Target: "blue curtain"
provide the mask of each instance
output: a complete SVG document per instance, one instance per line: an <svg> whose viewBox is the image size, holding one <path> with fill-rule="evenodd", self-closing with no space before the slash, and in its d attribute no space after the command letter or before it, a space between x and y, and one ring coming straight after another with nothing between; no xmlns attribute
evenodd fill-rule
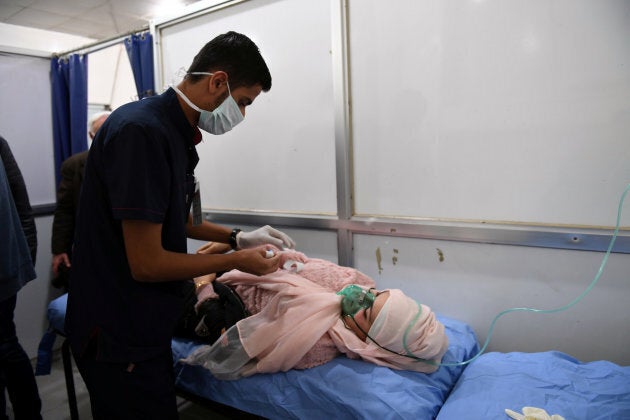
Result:
<svg viewBox="0 0 630 420"><path fill-rule="evenodd" d="M53 115L53 133L55 164L55 172L57 185L60 181L60 170L62 162L70 156L87 149L87 55L75 55L65 57L54 57L51 62L52 111Z"/></svg>
<svg viewBox="0 0 630 420"><path fill-rule="evenodd" d="M138 98L141 99L155 94L154 79L153 46L152 35L148 32L132 35L125 39L125 45L131 65L138 94Z"/></svg>

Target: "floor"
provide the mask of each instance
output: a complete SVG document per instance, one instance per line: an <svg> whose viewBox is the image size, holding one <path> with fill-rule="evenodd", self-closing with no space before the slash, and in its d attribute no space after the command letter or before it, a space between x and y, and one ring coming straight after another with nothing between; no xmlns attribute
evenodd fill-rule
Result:
<svg viewBox="0 0 630 420"><path fill-rule="evenodd" d="M56 351L55 354L50 375L38 376L36 378L42 403L42 416L43 420L70 420L70 415L63 367L60 351ZM229 418L197 404L178 398L178 403L180 420L193 420L208 419L227 420ZM91 420L89 396L80 375L74 366L74 373L75 389L77 396L77 401L80 420ZM8 407L10 420L14 419L10 407ZM7 398L7 405L11 404Z"/></svg>

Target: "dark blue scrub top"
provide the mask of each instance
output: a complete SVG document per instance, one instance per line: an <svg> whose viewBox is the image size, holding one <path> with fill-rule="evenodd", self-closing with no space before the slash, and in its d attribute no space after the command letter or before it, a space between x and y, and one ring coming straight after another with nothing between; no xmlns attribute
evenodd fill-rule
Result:
<svg viewBox="0 0 630 420"><path fill-rule="evenodd" d="M162 244L165 250L187 253L186 223L194 190L194 169L198 161L193 139L199 131L191 126L185 117L174 91L170 89L161 95L126 104L112 113L100 129L90 149L78 208L66 320L66 328L75 355L82 355L89 346L95 346L97 359L114 362L132 362L146 360L169 351L173 328L182 310L184 279L155 283L138 282L132 278L125 251L121 221L127 219L143 220L162 224Z"/></svg>

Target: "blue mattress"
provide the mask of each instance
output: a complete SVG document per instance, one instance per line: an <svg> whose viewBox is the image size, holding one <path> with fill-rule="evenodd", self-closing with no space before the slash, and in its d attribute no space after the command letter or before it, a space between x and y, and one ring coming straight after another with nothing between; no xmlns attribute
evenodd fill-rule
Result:
<svg viewBox="0 0 630 420"><path fill-rule="evenodd" d="M235 381L219 381L211 373L202 367L182 364L178 361L192 352L199 344L188 340L173 338L172 345L177 388L196 396L268 418L320 419L327 415L335 419L376 418L380 420L401 418L434 419L465 368L463 366L449 367L442 366L432 374L394 370L341 356L326 364L308 370L293 370L283 373L261 374ZM471 327L462 322L444 317L438 317L444 323L450 343L448 351L444 357L444 362L464 361L478 353L477 339ZM48 318L53 329L63 333L67 295L63 295L49 303Z"/></svg>
<svg viewBox="0 0 630 420"><path fill-rule="evenodd" d="M549 415L558 414L567 419L608 419L613 420L630 419L630 367L622 367L607 361L583 363L563 353L553 351L537 353L488 353L481 356L467 367L461 376L439 414L438 420L473 419L509 419L504 410L508 408L519 413L525 405L545 409Z"/></svg>

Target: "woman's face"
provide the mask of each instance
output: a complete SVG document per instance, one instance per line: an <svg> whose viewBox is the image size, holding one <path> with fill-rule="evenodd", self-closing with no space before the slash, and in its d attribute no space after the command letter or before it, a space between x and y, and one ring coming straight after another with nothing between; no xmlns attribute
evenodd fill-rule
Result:
<svg viewBox="0 0 630 420"><path fill-rule="evenodd" d="M383 307L389 296L389 291L376 292L376 297L373 304L370 308L359 310L354 316L354 320L350 317L345 317L345 323L361 340L366 341L366 334L369 330Z"/></svg>

